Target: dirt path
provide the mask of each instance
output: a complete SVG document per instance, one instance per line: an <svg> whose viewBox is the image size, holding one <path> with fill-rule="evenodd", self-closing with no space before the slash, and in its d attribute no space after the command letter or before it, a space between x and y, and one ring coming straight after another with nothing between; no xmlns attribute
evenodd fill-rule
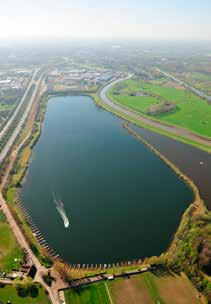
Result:
<svg viewBox="0 0 211 304"><path fill-rule="evenodd" d="M130 110L119 104L114 102L108 98L106 94L109 89L115 84L124 80L128 79L132 77L132 75L129 75L129 76L116 80L111 83L107 85L101 90L99 94L103 102L108 105L115 110L116 110L140 122L173 134L174 135L184 137L192 141L198 142L200 144L205 145L209 147L211 147L211 139L198 135L195 133L177 126L169 125L169 124L154 120L149 117L144 116L132 110Z"/></svg>
<svg viewBox="0 0 211 304"><path fill-rule="evenodd" d="M108 287L106 282L105 281L105 285L109 299L111 304L113 304L113 301Z"/></svg>

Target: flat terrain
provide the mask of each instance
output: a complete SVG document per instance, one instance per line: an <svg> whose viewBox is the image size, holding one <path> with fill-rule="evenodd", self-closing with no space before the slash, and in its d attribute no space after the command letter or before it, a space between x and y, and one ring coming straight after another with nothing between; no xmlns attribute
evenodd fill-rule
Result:
<svg viewBox="0 0 211 304"><path fill-rule="evenodd" d="M98 303L129 304L158 304L200 304L197 291L193 287L186 277L175 275L157 275L150 273L143 273L145 274L136 275L129 277L116 279L112 281L107 281L106 286L104 281L94 284L82 287L79 289L74 289L66 291L65 296L68 304L93 304Z"/></svg>
<svg viewBox="0 0 211 304"><path fill-rule="evenodd" d="M88 303L92 304L96 303L101 304L110 304L109 298L107 292L104 281L99 283L85 286L80 288L68 290L65 294L67 304L83 304Z"/></svg>
<svg viewBox="0 0 211 304"><path fill-rule="evenodd" d="M165 101L176 103L176 110L153 116L155 119L185 128L201 135L211 137L211 106L206 101L184 88L164 77L155 81L132 80L134 79L127 80L119 84L117 84L108 91L108 96L119 103L145 115L147 114L147 110L149 106ZM132 93L136 96L131 96Z"/></svg>
<svg viewBox="0 0 211 304"><path fill-rule="evenodd" d="M16 240L8 224L5 219L1 211L0 214L0 271L10 272L13 269L19 269L19 264L18 259L20 259L22 255L21 251L17 244Z"/></svg>
<svg viewBox="0 0 211 304"><path fill-rule="evenodd" d="M6 304L8 300L9 301L13 304L50 304L50 302L47 296L42 288L39 288L39 293L37 297L36 298L28 297L20 297L17 295L16 288L12 286L8 285L6 285L2 288L0 288L0 301L4 304Z"/></svg>
<svg viewBox="0 0 211 304"><path fill-rule="evenodd" d="M211 95L211 73L205 72L196 72L192 71L194 72L175 73L175 76L189 83L195 87L196 88L203 91L208 94Z"/></svg>

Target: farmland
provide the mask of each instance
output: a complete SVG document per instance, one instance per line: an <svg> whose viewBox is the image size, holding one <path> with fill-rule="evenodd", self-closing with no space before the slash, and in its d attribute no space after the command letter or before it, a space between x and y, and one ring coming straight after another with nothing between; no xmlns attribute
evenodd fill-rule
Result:
<svg viewBox="0 0 211 304"><path fill-rule="evenodd" d="M155 274L146 272L146 273L128 277L119 278L112 281L105 282L103 281L99 283L89 285L75 289L68 289L65 293L67 304L83 304L88 303L92 304L99 303L111 303L111 299L114 304L126 304L130 303L133 304L137 303L150 304L156 303L165 304L200 304L201 302L196 291L188 280L183 274L179 276L171 273L165 274Z"/></svg>
<svg viewBox="0 0 211 304"><path fill-rule="evenodd" d="M190 84L196 88L203 91L208 94L210 95L211 93L211 73L209 73L205 71L198 72L192 71L188 71L190 72L176 73L175 72L175 76L186 82Z"/></svg>
<svg viewBox="0 0 211 304"><path fill-rule="evenodd" d="M148 107L162 102L163 101L172 103L176 103L176 109L172 111L153 116L154 119L157 119L170 124L177 125L186 129L190 130L203 136L211 137L211 106L206 101L187 90L177 85L173 82L169 82L166 78L162 78L155 81L146 81L130 79L114 86L109 90L108 94L111 99L142 114L147 115L147 111Z"/></svg>

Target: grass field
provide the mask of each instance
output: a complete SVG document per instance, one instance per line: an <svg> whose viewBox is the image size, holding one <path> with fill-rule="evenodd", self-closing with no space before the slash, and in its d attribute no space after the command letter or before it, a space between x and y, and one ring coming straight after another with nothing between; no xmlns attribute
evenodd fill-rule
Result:
<svg viewBox="0 0 211 304"><path fill-rule="evenodd" d="M198 293L184 275L179 276L177 275L157 275L150 273L146 273L138 275L134 275L130 277L121 278L106 282L108 289L106 289L105 282L102 282L77 289L69 289L65 294L67 304L91 304L112 303L109 299L108 292L110 294L113 304L159 304L200 304L201 302L198 297Z"/></svg>
<svg viewBox="0 0 211 304"><path fill-rule="evenodd" d="M170 112L154 116L152 117L165 122L183 127L199 134L206 136L211 137L211 106L204 100L185 89L180 89L165 84L169 81L161 79L160 83L151 81L152 82L139 81L130 79L126 81L122 82L122 87L118 87L118 84L109 90L108 95L114 100L125 106L129 107L143 114L146 114L146 110L149 106L160 102L160 100L155 97L147 96L130 96L127 94L140 92L153 94L164 100L176 103L177 109L171 112ZM115 95L114 92L116 92L119 91L121 95Z"/></svg>
<svg viewBox="0 0 211 304"><path fill-rule="evenodd" d="M103 282L99 282L101 283L98 283L79 288L66 291L65 295L67 303L68 304L96 304L94 303L103 304L110 304L109 298L105 287L105 283Z"/></svg>
<svg viewBox="0 0 211 304"><path fill-rule="evenodd" d="M186 73L182 74L182 76L183 80L191 84L198 89L203 91L209 95L211 95L211 73L195 72L188 72L190 73ZM177 75L179 79L180 76L181 75Z"/></svg>
<svg viewBox="0 0 211 304"><path fill-rule="evenodd" d="M11 110L13 106L9 105L3 104L0 103L0 111Z"/></svg>
<svg viewBox="0 0 211 304"><path fill-rule="evenodd" d="M20 259L22 255L22 253L10 228L4 217L4 216L0 211L0 271L10 272L13 269L19 269L19 264L18 259ZM17 261L14 260L17 259Z"/></svg>
<svg viewBox="0 0 211 304"><path fill-rule="evenodd" d="M47 296L42 288L39 288L39 293L37 297L36 298L28 297L20 297L17 295L16 288L12 286L8 285L6 285L2 288L0 288L0 301L4 304L6 304L8 300L13 304L50 304L50 302Z"/></svg>

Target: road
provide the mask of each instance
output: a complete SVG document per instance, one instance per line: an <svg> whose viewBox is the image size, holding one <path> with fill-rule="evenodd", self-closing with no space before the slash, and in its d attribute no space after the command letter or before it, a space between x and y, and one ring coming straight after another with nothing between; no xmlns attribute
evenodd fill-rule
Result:
<svg viewBox="0 0 211 304"><path fill-rule="evenodd" d="M28 253L31 260L37 269L37 272L34 281L39 283L43 285L48 292L51 300L53 304L59 304L58 291L58 289L66 287L66 286L62 281L59 274L53 269L52 269L51 273L56 279L56 280L52 285L50 288L43 280L41 275L46 274L50 270L42 266L37 258L33 253L21 230L13 217L9 208L6 202L3 197L1 191L0 194L0 200L1 208L4 213L9 224L21 248L27 250Z"/></svg>
<svg viewBox="0 0 211 304"><path fill-rule="evenodd" d="M29 91L31 86L34 82L34 80L38 71L38 69L36 69L28 86L21 100L15 110L13 114L7 122L3 129L1 130L0 135L0 140L1 140L3 136L8 129L14 119L21 107Z"/></svg>
<svg viewBox="0 0 211 304"><path fill-rule="evenodd" d="M39 283L43 285L48 292L50 298L53 304L59 304L58 289L64 288L67 286L60 277L59 273L53 268L47 269L43 266L41 264L37 258L32 251L22 231L16 222L13 216L7 203L3 197L3 196L0 190L0 200L1 210L5 215L8 222L16 238L18 243L22 249L25 249L28 253L31 260L37 269L37 272L34 281ZM35 100L37 92L38 92L40 83L43 75L41 75L37 82L33 80L35 83L35 88L27 106L24 112L22 117L8 142L3 150L8 152L18 134L21 131L22 125L29 114ZM50 288L42 279L43 274L48 274L46 273L50 270L51 274L55 279L55 280ZM16 153L21 147L27 139L30 134L27 134L23 141L19 145L16 149ZM36 76L34 75L33 79ZM6 181L6 176L5 179Z"/></svg>
<svg viewBox="0 0 211 304"><path fill-rule="evenodd" d="M165 76L175 81L181 85L192 91L193 93L205 99L209 102L211 102L211 96L210 96L199 90L195 88L187 83L186 83L183 81L182 81L174 76L158 68L156 68L158 72L159 72Z"/></svg>
<svg viewBox="0 0 211 304"><path fill-rule="evenodd" d="M29 113L34 100L38 91L41 80L42 76L43 78L43 73L37 81L35 81L36 73L37 75L38 70L36 70L29 85L28 86L26 91L21 101L13 114L3 129L0 133L0 140L1 140L3 136L8 129L11 125L14 119L18 113L29 91L32 84L34 83L35 87L29 101L23 114L16 127L0 154L0 163L3 161L10 149L22 128L23 125Z"/></svg>
<svg viewBox="0 0 211 304"><path fill-rule="evenodd" d="M121 113L125 114L129 117L147 125L151 126L157 129L171 133L174 135L184 137L188 139L210 147L211 147L211 139L198 135L192 132L177 126L170 125L157 120L151 119L150 117L144 116L132 110L127 109L126 107L122 106L119 104L114 102L110 99L108 98L106 94L109 89L115 84L127 79L131 78L132 75L129 75L126 77L115 80L104 87L99 93L100 96L102 101L109 106L115 110L116 110Z"/></svg>

